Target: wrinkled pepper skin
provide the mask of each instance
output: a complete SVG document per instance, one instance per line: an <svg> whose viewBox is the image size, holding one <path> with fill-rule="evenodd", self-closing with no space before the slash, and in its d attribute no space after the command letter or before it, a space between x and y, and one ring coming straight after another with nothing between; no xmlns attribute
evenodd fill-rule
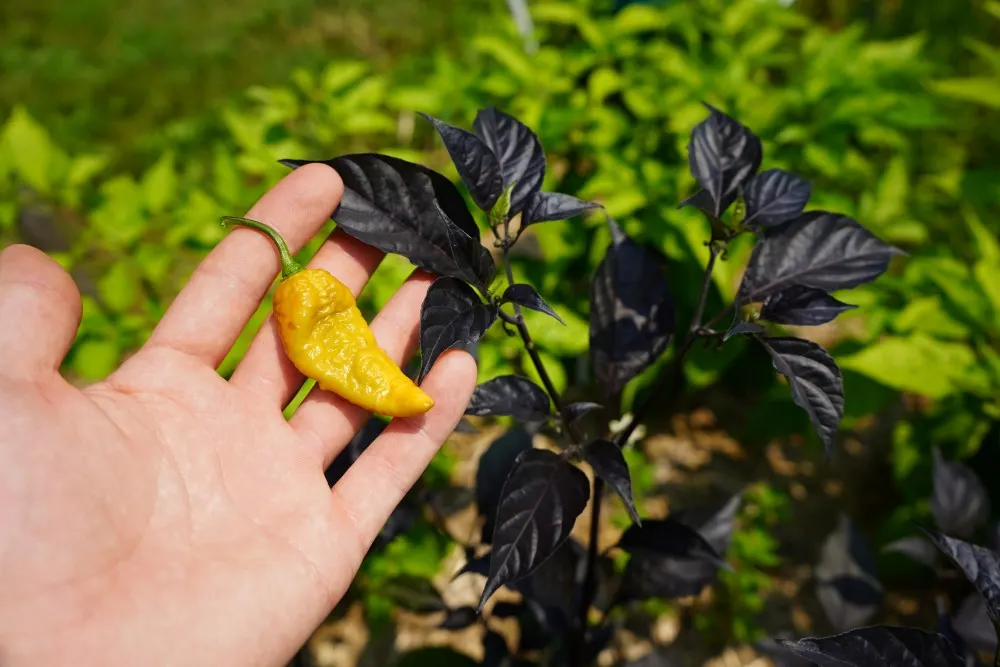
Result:
<svg viewBox="0 0 1000 667"><path fill-rule="evenodd" d="M378 345L348 288L327 271L320 269L303 269L279 284L274 297L274 313L285 352L297 369L306 376L315 380L321 389L331 391L369 411L393 417L413 417L427 412L434 404L433 399L411 381Z"/></svg>
<svg viewBox="0 0 1000 667"><path fill-rule="evenodd" d="M434 400L411 381L378 345L348 288L327 271L320 269L306 269L293 259L284 240L276 230L265 224L251 219L227 216L222 219L224 225L234 224L256 230L271 238L278 250L281 262L281 280L274 295L273 310L283 348L293 365L305 376L316 381L320 389L332 392L368 411L392 417L415 417L433 408Z"/></svg>

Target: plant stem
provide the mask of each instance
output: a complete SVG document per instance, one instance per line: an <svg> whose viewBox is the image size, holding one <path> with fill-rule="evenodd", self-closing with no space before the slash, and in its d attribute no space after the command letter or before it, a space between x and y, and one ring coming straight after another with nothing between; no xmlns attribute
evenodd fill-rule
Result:
<svg viewBox="0 0 1000 667"><path fill-rule="evenodd" d="M302 270L303 266L294 260L282 236L273 228L263 223L246 218L230 216L222 217L223 226L236 225L254 229L270 237L277 247L279 252L282 269L281 275L283 280Z"/></svg>
<svg viewBox="0 0 1000 667"><path fill-rule="evenodd" d="M718 255L721 250L716 244L714 240L709 243L710 253L700 290L699 297L694 314L693 314L687 337L689 338L701 328L701 322L703 315L711 282L711 278Z"/></svg>

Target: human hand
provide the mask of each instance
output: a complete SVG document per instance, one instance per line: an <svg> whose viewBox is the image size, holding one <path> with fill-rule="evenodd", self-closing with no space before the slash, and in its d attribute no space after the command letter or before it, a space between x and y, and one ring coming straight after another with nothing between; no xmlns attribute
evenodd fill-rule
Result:
<svg viewBox="0 0 1000 667"><path fill-rule="evenodd" d="M284 665L341 598L384 522L461 418L477 378L471 356L458 350L442 355L422 386L436 402L422 417L394 420L331 491L322 472L369 416L332 393L314 390L288 422L281 411L304 381L285 356L271 319L266 322L228 383L215 370L272 284L280 265L272 242L254 230L236 229L205 258L143 347L105 380L81 390L69 385L57 372L80 324L80 296L70 276L45 254L25 246L11 246L0 257L0 665ZM295 251L322 226L338 203L344 186L332 168L316 163L294 170L255 205L247 216L275 226ZM415 348L420 306L432 277L417 270L370 325L381 346L399 363ZM311 265L326 268L358 294L381 259L381 252L337 232L320 249Z"/></svg>

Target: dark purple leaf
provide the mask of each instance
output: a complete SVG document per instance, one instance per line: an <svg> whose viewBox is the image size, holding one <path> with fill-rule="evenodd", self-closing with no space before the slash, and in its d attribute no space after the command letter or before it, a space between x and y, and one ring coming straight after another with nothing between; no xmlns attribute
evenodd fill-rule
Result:
<svg viewBox="0 0 1000 667"><path fill-rule="evenodd" d="M531 285L525 284L515 284L508 287L503 294L501 298L501 303L513 303L529 309L538 311L549 315L565 326L565 321L548 305Z"/></svg>
<svg viewBox="0 0 1000 667"><path fill-rule="evenodd" d="M617 546L633 555L640 553L652 553L673 558L699 560L723 568L730 569L719 552L694 528L669 517L665 519L648 520L640 526L633 524L622 535Z"/></svg>
<svg viewBox="0 0 1000 667"><path fill-rule="evenodd" d="M892 256L903 253L897 249L883 242L851 218L823 211L811 211L770 230L754 247L739 290L740 297L746 302L760 301L794 286L815 288L829 292L854 287L872 281L886 271Z"/></svg>
<svg viewBox="0 0 1000 667"><path fill-rule="evenodd" d="M895 541L883 547L883 551L897 553L904 555L913 560L925 566L933 568L936 564L939 552L933 544L924 538L917 536L912 536Z"/></svg>
<svg viewBox="0 0 1000 667"><path fill-rule="evenodd" d="M421 577L402 575L391 579L380 587L380 593L392 600L394 604L409 611L422 614L443 611L447 608L440 594L430 581Z"/></svg>
<svg viewBox="0 0 1000 667"><path fill-rule="evenodd" d="M964 663L958 656L949 642L939 634L912 628L900 628L884 626L875 626L855 630L834 636L796 640L778 640L782 646L801 657L812 661L820 667L964 667Z"/></svg>
<svg viewBox="0 0 1000 667"><path fill-rule="evenodd" d="M749 226L773 226L790 220L801 214L811 195L811 183L794 174L778 169L769 169L757 174L747 182L743 192L746 203L746 216L743 223Z"/></svg>
<svg viewBox="0 0 1000 667"><path fill-rule="evenodd" d="M502 491L492 543L493 547L489 577L479 604L480 608L500 586L527 576L550 556L569 535L576 518L585 508L590 494L589 481L581 471L556 454L546 450L528 450L519 455Z"/></svg>
<svg viewBox="0 0 1000 667"><path fill-rule="evenodd" d="M479 616L477 610L471 606L464 606L447 610L446 617L438 627L442 629L455 630L462 630L469 627L477 622Z"/></svg>
<svg viewBox="0 0 1000 667"><path fill-rule="evenodd" d="M818 326L831 321L844 312L856 308L856 306L841 302L821 289L793 285L764 299L761 312L761 319L780 324L804 326Z"/></svg>
<svg viewBox="0 0 1000 667"><path fill-rule="evenodd" d="M571 422L575 422L587 414L593 411L603 409L602 405L597 403L582 401L572 403L566 406L565 410L567 419Z"/></svg>
<svg viewBox="0 0 1000 667"><path fill-rule="evenodd" d="M798 656L781 646L778 642L784 639L788 639L786 632L783 636L776 638L766 637L758 641L754 644L754 648L759 652L769 657L774 664L774 667L811 667L815 664Z"/></svg>
<svg viewBox="0 0 1000 667"><path fill-rule="evenodd" d="M588 444L585 449L585 459L593 469L596 475L610 485L621 498L632 520L637 524L642 524L635 506L632 491L631 478L627 463L620 448L613 442L603 439L599 439Z"/></svg>
<svg viewBox="0 0 1000 667"><path fill-rule="evenodd" d="M711 215L714 208L714 203L711 194L705 190L700 189L692 195L682 201L677 207L679 209L690 206L692 206L708 213Z"/></svg>
<svg viewBox="0 0 1000 667"><path fill-rule="evenodd" d="M755 322L741 321L734 325L724 334L723 339L724 342L737 335L753 335L763 333L766 331L765 327Z"/></svg>
<svg viewBox="0 0 1000 667"><path fill-rule="evenodd" d="M491 630L488 629L483 639L484 657L481 663L482 667L504 667L508 664L509 648L506 641L503 636ZM424 663L428 665L435 663Z"/></svg>
<svg viewBox="0 0 1000 667"><path fill-rule="evenodd" d="M664 260L652 251L637 244L621 231L613 221L609 221L613 240L592 281L590 292L590 354L597 380L607 395L613 395L622 389L626 383L652 364L668 347L675 325L675 303L662 265Z"/></svg>
<svg viewBox="0 0 1000 667"><path fill-rule="evenodd" d="M491 443L489 447L479 459L476 478L476 500L480 515L486 520L482 530L483 541L488 542L493 535L496 516L503 487L507 478L520 454L532 448L532 437L523 427L515 426Z"/></svg>
<svg viewBox="0 0 1000 667"><path fill-rule="evenodd" d="M958 634L966 644L974 650L996 652L998 643L997 634L987 610L986 603L982 596L976 593L972 593L963 600L950 620L954 632Z"/></svg>
<svg viewBox="0 0 1000 667"><path fill-rule="evenodd" d="M525 607L521 602L515 603L507 601L500 601L493 606L489 615L494 618L510 618L519 616Z"/></svg>
<svg viewBox="0 0 1000 667"><path fill-rule="evenodd" d="M549 612L557 612L562 618L569 618L578 610L580 586L583 580L586 557L586 551L578 541L570 537L561 543L551 555L528 576L508 585L523 595L526 599L539 605ZM560 620L555 618L549 618L550 624Z"/></svg>
<svg viewBox="0 0 1000 667"><path fill-rule="evenodd" d="M348 469L377 437L381 434L388 422L377 417L370 417L363 427L359 430L348 444L337 456L325 472L326 481L331 487L339 481Z"/></svg>
<svg viewBox="0 0 1000 667"><path fill-rule="evenodd" d="M522 215L521 225L522 229L532 224L548 221L562 220L579 215L589 210L600 207L599 204L583 201L570 195L552 192L536 192L529 198Z"/></svg>
<svg viewBox="0 0 1000 667"><path fill-rule="evenodd" d="M931 499L931 510L938 528L944 533L962 538L968 538L989 519L991 512L991 504L989 496L981 480L972 469L960 462L944 460L939 449L936 446L933 450L933 495Z"/></svg>
<svg viewBox="0 0 1000 667"><path fill-rule="evenodd" d="M449 277L437 279L432 283L422 304L420 318L420 347L422 356L418 382L423 380L438 357L449 349L464 349L478 341L498 317L496 306L484 303L475 291L462 281Z"/></svg>
<svg viewBox="0 0 1000 667"><path fill-rule="evenodd" d="M501 167L504 189L513 185L509 215L513 216L522 211L530 196L541 189L545 173L545 155L539 140L532 130L515 118L492 107L488 107L479 111L474 121L474 130L495 155Z"/></svg>
<svg viewBox="0 0 1000 667"><path fill-rule="evenodd" d="M466 563L452 578L453 581L462 575L472 573L487 576L489 572L490 553L488 552L481 556L469 558Z"/></svg>
<svg viewBox="0 0 1000 667"><path fill-rule="evenodd" d="M830 456L844 410L844 396L842 373L831 356L820 346L810 341L792 337L757 338L770 353L775 370L788 379L794 403L805 410L824 445L828 457Z"/></svg>
<svg viewBox="0 0 1000 667"><path fill-rule="evenodd" d="M863 625L868 622L877 610L882 598L882 592L876 576L874 557L857 528L846 516L841 515L837 527L824 542L819 563L814 567L817 581L817 596L833 628L839 633Z"/></svg>
<svg viewBox="0 0 1000 667"><path fill-rule="evenodd" d="M677 520L696 529L701 536L721 555L725 554L728 549L734 531L737 516L742 500L742 493L737 493L732 497L720 508L716 510L705 521L693 521L689 519L690 513L685 513L679 516L675 515Z"/></svg>
<svg viewBox="0 0 1000 667"><path fill-rule="evenodd" d="M420 113L424 118L431 122L443 140L451 158L477 206L488 213L502 193L504 188L503 178L498 160L491 150L481 138L466 130L453 126L426 114Z"/></svg>
<svg viewBox="0 0 1000 667"><path fill-rule="evenodd" d="M480 244L478 228L455 185L444 176L422 166L393 157L372 153L343 155L326 161L282 160L283 164L295 168L314 162L321 162L335 169L344 183L345 189L340 205L331 215L344 232L384 252L400 254L417 266L435 274L452 277L485 288L492 280L496 268L489 251Z"/></svg>
<svg viewBox="0 0 1000 667"><path fill-rule="evenodd" d="M476 386L465 414L477 416L511 416L522 421L533 422L543 421L551 414L549 397L544 390L528 378L514 375L504 375Z"/></svg>
<svg viewBox="0 0 1000 667"><path fill-rule="evenodd" d="M759 169L762 157L761 143L758 137L742 124L706 103L711 115L694 128L688 148L691 173L710 199L712 207L703 210L718 219L735 199L741 186ZM695 205L701 207L702 203L699 199Z"/></svg>
<svg viewBox="0 0 1000 667"><path fill-rule="evenodd" d="M976 588L985 600L989 615L995 627L1000 628L1000 555L992 550L956 539L926 528L922 528L940 550L948 556L964 573L966 577Z"/></svg>

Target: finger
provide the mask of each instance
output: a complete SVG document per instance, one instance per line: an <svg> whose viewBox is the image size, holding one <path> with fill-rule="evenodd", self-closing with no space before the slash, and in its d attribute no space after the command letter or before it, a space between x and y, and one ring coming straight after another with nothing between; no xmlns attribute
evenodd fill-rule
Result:
<svg viewBox="0 0 1000 667"><path fill-rule="evenodd" d="M256 230L239 228L233 230L201 263L153 332L147 345L151 347L168 347L195 357L214 367L222 360L260 303L279 270L279 255L272 241ZM297 251L329 218L339 203L343 190L342 181L333 169L316 162L296 169L265 194L248 213L247 217L271 225L283 235L293 253Z"/></svg>
<svg viewBox="0 0 1000 667"><path fill-rule="evenodd" d="M57 372L75 337L81 319L81 296L73 280L61 266L41 251L30 246L17 244L0 251L0 372L11 377L28 378Z"/></svg>
<svg viewBox="0 0 1000 667"><path fill-rule="evenodd" d="M313 443L322 459L324 470L368 418L370 413L331 392L321 390L317 387L312 390L296 411L289 423L306 441ZM412 355L417 344L420 307L434 277L421 270L415 270L371 323L372 332L380 346L395 363L401 365Z"/></svg>
<svg viewBox="0 0 1000 667"><path fill-rule="evenodd" d="M278 406L283 406L296 394L304 379L284 353L273 316L269 317L255 337L245 356L233 373L230 383L234 386L253 391ZM310 267L326 269L347 286L356 297L361 291L383 258L384 253L345 234L336 229L330 239L323 244L310 263Z"/></svg>
<svg viewBox="0 0 1000 667"><path fill-rule="evenodd" d="M350 530L355 538L355 552L351 554L351 572L357 567L393 510L420 476L445 440L450 436L466 409L477 379L476 363L468 353L458 350L445 352L436 362L422 387L435 399L435 406L427 413L419 417L393 420L382 433L362 454L332 489L333 508L338 532Z"/></svg>

